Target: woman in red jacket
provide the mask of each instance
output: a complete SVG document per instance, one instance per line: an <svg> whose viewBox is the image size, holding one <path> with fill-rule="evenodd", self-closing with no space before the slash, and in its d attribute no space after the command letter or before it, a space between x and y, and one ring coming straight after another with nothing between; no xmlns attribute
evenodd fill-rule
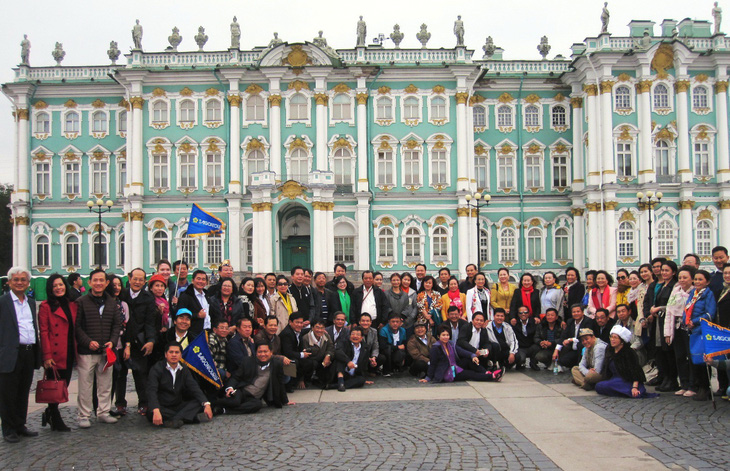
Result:
<svg viewBox="0 0 730 471"><path fill-rule="evenodd" d="M75 324L77 312L77 305L69 300L68 296L69 288L63 276L54 273L48 279L46 285L47 300L42 302L39 308L38 317L43 362L46 378L54 378L54 368L61 378L68 384L71 378L76 354L75 331ZM57 404L49 404L42 416L42 425L50 424L51 430L66 432L70 431L63 421Z"/></svg>

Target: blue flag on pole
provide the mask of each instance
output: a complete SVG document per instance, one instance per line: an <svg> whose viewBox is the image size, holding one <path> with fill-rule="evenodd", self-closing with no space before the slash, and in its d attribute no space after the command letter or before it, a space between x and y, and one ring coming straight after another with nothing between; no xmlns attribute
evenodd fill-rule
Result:
<svg viewBox="0 0 730 471"><path fill-rule="evenodd" d="M225 225L222 220L208 213L200 208L197 204L193 204L190 215L188 226L187 235L192 236L210 235L219 233L224 229Z"/></svg>
<svg viewBox="0 0 730 471"><path fill-rule="evenodd" d="M701 320L702 332L700 336L702 338L703 352L706 355L711 358L723 355L730 353L730 329L722 327L716 324L710 322L703 318Z"/></svg>
<svg viewBox="0 0 730 471"><path fill-rule="evenodd" d="M208 344L207 333L204 331L193 340L183 352L181 362L212 384L219 388L224 387Z"/></svg>

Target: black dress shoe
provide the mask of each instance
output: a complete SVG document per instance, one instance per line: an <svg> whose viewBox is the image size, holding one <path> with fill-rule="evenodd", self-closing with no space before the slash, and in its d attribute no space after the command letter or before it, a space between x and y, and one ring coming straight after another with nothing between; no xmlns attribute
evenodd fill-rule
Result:
<svg viewBox="0 0 730 471"><path fill-rule="evenodd" d="M338 387L338 391L341 392L345 392L346 390L346 388L344 384L339 384Z"/></svg>
<svg viewBox="0 0 730 471"><path fill-rule="evenodd" d="M3 440L9 443L16 443L20 442L20 440L19 436L15 433L6 434L3 435Z"/></svg>
<svg viewBox="0 0 730 471"><path fill-rule="evenodd" d="M25 427L23 428L17 432L17 435L25 437L36 437L39 435L38 432L32 431Z"/></svg>
<svg viewBox="0 0 730 471"><path fill-rule="evenodd" d="M661 378L658 376L654 378L646 383L645 384L645 385L650 386L656 386L661 384L664 380L664 378Z"/></svg>

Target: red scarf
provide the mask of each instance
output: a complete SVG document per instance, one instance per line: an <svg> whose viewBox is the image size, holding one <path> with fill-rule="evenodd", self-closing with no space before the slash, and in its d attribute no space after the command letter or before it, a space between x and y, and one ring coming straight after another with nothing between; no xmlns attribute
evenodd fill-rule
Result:
<svg viewBox="0 0 730 471"><path fill-rule="evenodd" d="M610 304L611 291L609 286L606 286L602 295L600 297L599 288L594 288L591 295L593 301L594 307L599 308L607 308Z"/></svg>
<svg viewBox="0 0 730 471"><path fill-rule="evenodd" d="M455 306L458 308L460 315L463 314L463 304L461 300L461 295L460 291L456 290L458 291L450 291L447 293L449 297L450 301L450 305Z"/></svg>
<svg viewBox="0 0 730 471"><path fill-rule="evenodd" d="M689 302L685 307L685 317L684 322L686 326L691 320L692 315L695 304L699 298L706 288L701 289L703 290L696 290L692 298Z"/></svg>
<svg viewBox="0 0 730 471"><path fill-rule="evenodd" d="M407 296L409 293L409 289L411 288L402 287L401 285L401 291L405 293Z"/></svg>
<svg viewBox="0 0 730 471"><path fill-rule="evenodd" d="M534 290L534 288L533 287L527 288L522 287L520 290L521 291L522 299L523 306L527 307L529 311L530 315L533 315L533 310L531 300L531 295Z"/></svg>

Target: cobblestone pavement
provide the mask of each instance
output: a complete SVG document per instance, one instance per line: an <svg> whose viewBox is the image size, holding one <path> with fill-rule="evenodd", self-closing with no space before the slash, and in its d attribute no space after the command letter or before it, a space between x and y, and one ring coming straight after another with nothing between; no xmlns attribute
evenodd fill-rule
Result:
<svg viewBox="0 0 730 471"><path fill-rule="evenodd" d="M454 400L436 405L418 401L375 403L338 403L302 404L278 410L266 408L254 416L221 416L210 423L184 426L180 431L154 429L141 417L131 414L114 425L94 424L87 431L74 428L71 433L53 433L43 430L38 438L24 440L18 445L0 444L0 468L5 469L161 469L198 469L355 470L360 469L397 470L536 470L558 469L553 463L483 400ZM38 430L39 414L35 413L28 420ZM70 420L75 408L64 408L64 417Z"/></svg>
<svg viewBox="0 0 730 471"><path fill-rule="evenodd" d="M672 467L703 469L730 469L730 402L716 398L717 409L714 411L711 401L699 402L669 393L661 393L657 399L632 400L595 395L571 397L572 400L592 411L652 445L644 451L667 466ZM544 370L539 372L523 371L527 375L543 384L570 383L569 373L554 375L550 372Z"/></svg>

